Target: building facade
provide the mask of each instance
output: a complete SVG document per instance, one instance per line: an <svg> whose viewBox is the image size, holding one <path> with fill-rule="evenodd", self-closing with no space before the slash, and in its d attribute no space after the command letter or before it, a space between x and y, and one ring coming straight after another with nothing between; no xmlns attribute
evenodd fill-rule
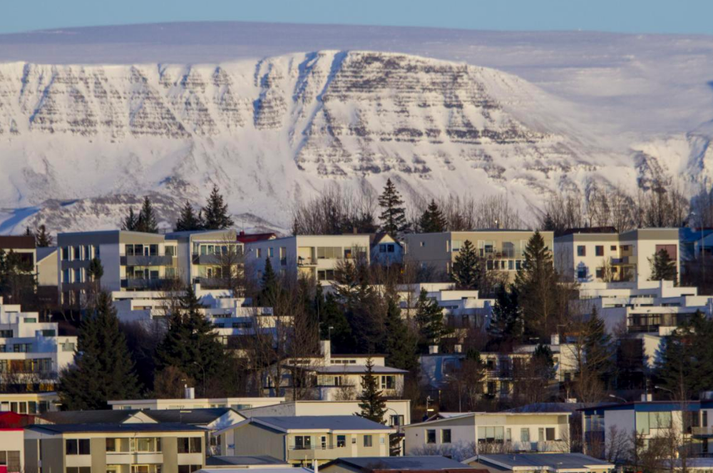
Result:
<svg viewBox="0 0 713 473"><path fill-rule="evenodd" d="M220 289L232 285L231 280L237 280L240 272L242 271L244 246L238 239L237 233L233 229L219 230L166 233L166 240L173 242L177 245L177 271L184 283L198 283L204 288Z"/></svg>

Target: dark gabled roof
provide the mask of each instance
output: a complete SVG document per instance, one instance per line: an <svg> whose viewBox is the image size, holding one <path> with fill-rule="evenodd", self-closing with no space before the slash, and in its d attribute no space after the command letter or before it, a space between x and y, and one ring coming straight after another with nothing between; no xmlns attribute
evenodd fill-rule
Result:
<svg viewBox="0 0 713 473"><path fill-rule="evenodd" d="M581 469L586 466L609 466L613 468L615 466L603 460L598 459L579 453L548 453L544 454L490 454L480 455L475 461L485 464L505 465L510 468L515 467L532 467L531 469L536 470L545 467L560 470L577 469Z"/></svg>
<svg viewBox="0 0 713 473"><path fill-rule="evenodd" d="M195 425L209 424L232 410L233 409L225 407L223 408L187 409L150 410L142 411L145 414L160 423L181 423Z"/></svg>
<svg viewBox="0 0 713 473"><path fill-rule="evenodd" d="M92 424L39 424L28 427L28 429L58 434L69 433L87 433L94 432L98 433L105 432L109 433L116 432L202 432L205 430L197 426L175 423L155 423L151 424L143 423L94 423Z"/></svg>
<svg viewBox="0 0 713 473"><path fill-rule="evenodd" d="M32 236L21 235L23 236L0 236L0 248L7 250L22 249L32 249L36 248L35 238Z"/></svg>
<svg viewBox="0 0 713 473"><path fill-rule="evenodd" d="M66 411L46 412L40 415L41 418L53 424L103 424L114 423L119 424L124 422L138 412L134 410L91 410L89 411Z"/></svg>
<svg viewBox="0 0 713 473"><path fill-rule="evenodd" d="M333 464L343 464L348 465L366 472L371 471L400 470L419 471L432 471L461 470L481 471L452 459L437 455L432 455L428 456L383 457L371 457L339 458L321 467L324 468Z"/></svg>
<svg viewBox="0 0 713 473"><path fill-rule="evenodd" d="M360 430L391 430L392 428L376 422L354 415L341 416L334 415L330 416L304 416L264 417L260 416L249 419L250 423L257 423L276 428L284 431L291 430L324 430L337 431Z"/></svg>
<svg viewBox="0 0 713 473"><path fill-rule="evenodd" d="M206 459L206 466L226 466L233 465L240 466L263 465L288 465L287 462L268 455L255 455L251 456L245 455L243 456L211 456Z"/></svg>

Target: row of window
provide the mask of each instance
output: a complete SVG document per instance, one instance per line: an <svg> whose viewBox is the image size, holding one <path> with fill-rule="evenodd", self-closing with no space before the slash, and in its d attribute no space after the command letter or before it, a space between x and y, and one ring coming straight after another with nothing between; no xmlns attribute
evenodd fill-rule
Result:
<svg viewBox="0 0 713 473"><path fill-rule="evenodd" d="M61 257L62 261L88 261L94 258L100 258L100 247L95 245L78 245L74 246L61 247Z"/></svg>
<svg viewBox="0 0 713 473"><path fill-rule="evenodd" d="M577 257L587 257L586 245L577 245ZM604 257L604 245L595 245L595 256L600 257ZM617 245L610 245L610 251L615 252L617 251ZM621 248L622 252L628 251L629 246L624 244Z"/></svg>
<svg viewBox="0 0 713 473"><path fill-rule="evenodd" d="M162 450L161 438L147 437L142 438L107 438L105 443L107 452L129 452L160 453ZM65 444L66 455L91 455L90 439L66 439ZM177 438L177 449L178 453L202 453L202 442L200 437Z"/></svg>
<svg viewBox="0 0 713 473"><path fill-rule="evenodd" d="M45 373L43 374L51 373L53 364L51 358L39 358L41 359L9 360L0 360L0 373L16 373L20 374L37 373Z"/></svg>
<svg viewBox="0 0 713 473"><path fill-rule="evenodd" d="M199 244L194 250L194 254L198 254L202 256L211 255L223 255L227 256L234 255L238 255L242 254L242 246L233 244Z"/></svg>
<svg viewBox="0 0 713 473"><path fill-rule="evenodd" d="M308 435L298 435L294 437L294 441L293 450L309 450L313 448L312 440L312 436ZM373 437L370 433L365 435L361 435L362 439L362 445L365 447L373 447ZM347 443L346 435L337 435L335 447L340 448L346 447ZM323 449L332 448L328 443L327 436L321 436L317 445L316 448ZM353 445L357 444L357 436L353 435L351 441ZM380 437L381 444L385 443L384 438Z"/></svg>
<svg viewBox="0 0 713 473"><path fill-rule="evenodd" d="M147 464L145 465L131 465L130 473L162 473L162 464ZM193 473L201 469L202 465L178 465L178 473ZM68 473L91 473L91 467L67 467L65 471ZM119 473L123 468L119 465L106 465L106 473ZM12 470L8 470L9 473Z"/></svg>
<svg viewBox="0 0 713 473"><path fill-rule="evenodd" d="M49 401L22 401L16 402L2 402L0 405L0 411L9 411L20 414L31 414L44 413L48 411L50 407Z"/></svg>
<svg viewBox="0 0 713 473"><path fill-rule="evenodd" d="M513 441L512 434L512 429L499 426L478 426L478 441L487 443L508 442ZM556 441L556 429L552 427L540 427L538 430L538 441ZM447 444L452 442L452 433L451 429L440 429L440 443ZM426 444L437 444L437 431L434 429L426 429ZM519 441L525 443L531 441L530 432L530 427L522 427L520 431Z"/></svg>
<svg viewBox="0 0 713 473"><path fill-rule="evenodd" d="M382 375L376 379L380 379L380 389L385 390L391 390L396 389L396 380L395 376L391 375ZM345 376L339 375L333 377L333 386L342 386L346 380Z"/></svg>

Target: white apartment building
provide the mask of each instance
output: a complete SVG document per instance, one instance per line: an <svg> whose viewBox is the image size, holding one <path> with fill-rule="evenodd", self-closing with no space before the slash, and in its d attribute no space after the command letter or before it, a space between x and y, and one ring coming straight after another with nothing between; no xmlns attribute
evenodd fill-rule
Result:
<svg viewBox="0 0 713 473"><path fill-rule="evenodd" d="M72 363L77 340L75 336L59 336L57 323L44 323L39 321L39 314L22 312L19 305L5 305L0 297L0 383L30 392L41 391L52 391L56 382L59 371Z"/></svg>
<svg viewBox="0 0 713 473"><path fill-rule="evenodd" d="M407 317L415 315L418 299L422 290L426 290L428 297L436 301L441 308L450 325L458 327L465 327L474 325L485 327L489 325L495 303L495 299L480 298L478 290L457 290L454 283L420 283L412 285L403 285L398 287L398 294L403 316Z"/></svg>
<svg viewBox="0 0 713 473"><path fill-rule="evenodd" d="M530 230L507 230L494 229L490 230L462 231L437 233L409 234L405 235L405 251L404 260L414 262L424 269L428 268L439 274L451 273L452 265L465 241L470 241L475 248L478 255L486 260L486 268L499 273L509 280L513 280L517 271L521 268L523 260L523 253L528 242L535 232ZM548 248L554 249L553 232L544 231L540 232Z"/></svg>
<svg viewBox="0 0 713 473"><path fill-rule="evenodd" d="M304 276L326 285L333 284L335 277L335 273L341 261L362 258L368 263L371 236L367 234L347 234L345 235L302 235L248 243L246 246L245 263L247 269L258 278L262 277L267 259L269 258L273 269L278 274L293 276Z"/></svg>
<svg viewBox="0 0 713 473"><path fill-rule="evenodd" d="M223 273L230 267L233 272L242 271L244 246L238 239L238 234L232 229L220 230L176 232L165 234L166 241L170 241L177 245L177 253L179 257L177 261L177 271L185 283L198 283L205 288L223 288L228 275Z"/></svg>
<svg viewBox="0 0 713 473"><path fill-rule="evenodd" d="M404 426L406 455L435 454L447 454L454 449L460 452L470 451L474 455L479 453L510 452L569 452L569 412L540 413L480 412L472 412Z"/></svg>
<svg viewBox="0 0 713 473"><path fill-rule="evenodd" d="M185 398L175 399L149 399L127 400L112 400L108 401L108 405L115 410L160 410L193 409L224 408L230 408L236 411L274 405L285 401L285 397L251 397L201 398L194 398L194 388L186 388L186 394Z"/></svg>
<svg viewBox="0 0 713 473"><path fill-rule="evenodd" d="M373 372L379 381L379 387L385 398L401 398L403 391L406 371L386 366L384 355L337 355L331 353L331 345L329 341L320 341L321 356L285 360L279 365L274 365L267 370L264 392L265 396L287 396L295 386L293 372L297 372L300 377L298 389L306 389L310 391L312 399L330 401L340 399L358 399L361 393L361 381L367 369L366 364L370 356L373 364ZM305 380L309 385L304 385Z"/></svg>
<svg viewBox="0 0 713 473"><path fill-rule="evenodd" d="M555 238L555 263L558 270L563 274L579 282L601 282L622 281L639 282L648 281L651 277L651 260L658 251L665 250L676 263L678 273L680 273L679 228L645 228L617 234L613 229L576 229L568 234Z"/></svg>

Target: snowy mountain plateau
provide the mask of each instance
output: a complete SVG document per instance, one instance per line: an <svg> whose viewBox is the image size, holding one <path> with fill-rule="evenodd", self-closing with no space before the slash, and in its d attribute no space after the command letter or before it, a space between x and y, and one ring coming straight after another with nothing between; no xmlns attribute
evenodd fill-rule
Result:
<svg viewBox="0 0 713 473"><path fill-rule="evenodd" d="M392 41L348 28L333 37L297 35L294 46L286 39L273 45L281 25L262 25L273 33L254 31L255 52L212 44L210 33L196 34L205 25L185 25L186 61L162 35L164 26L148 25L138 30L132 52L119 53L110 28L88 29L0 36L0 233L17 233L44 222L51 231L115 228L130 205L137 207L142 195L151 195L167 228L185 199L201 205L214 183L222 189L241 229L289 229L292 205L335 185L379 191L390 177L409 200L452 193L477 196L505 195L524 217L533 216L549 195L564 191L585 192L590 186L637 185L638 180L654 173L674 178L691 190L713 175L713 151L709 151L711 90L705 79L711 66L701 59L713 52L713 38L687 38L688 50L679 44L682 38L666 39L670 51L659 59L687 77L682 79L667 69L656 79L646 47L626 61L627 50L615 48L591 59L591 68L555 58L557 46L573 60L578 45L556 46L547 33L521 44L506 36L447 37L451 32L390 28L403 36ZM439 34L456 49L479 44L492 50L463 58L449 57L443 48L407 38L433 38ZM596 44L579 47L579 55L608 48L631 37L602 35ZM540 50L539 67L523 65L524 47ZM234 46L251 43L240 35L227 39ZM134 27L123 27L125 42ZM46 51L48 44L55 48L51 58ZM104 41L105 51L92 49ZM205 61L196 60L202 49Z"/></svg>

